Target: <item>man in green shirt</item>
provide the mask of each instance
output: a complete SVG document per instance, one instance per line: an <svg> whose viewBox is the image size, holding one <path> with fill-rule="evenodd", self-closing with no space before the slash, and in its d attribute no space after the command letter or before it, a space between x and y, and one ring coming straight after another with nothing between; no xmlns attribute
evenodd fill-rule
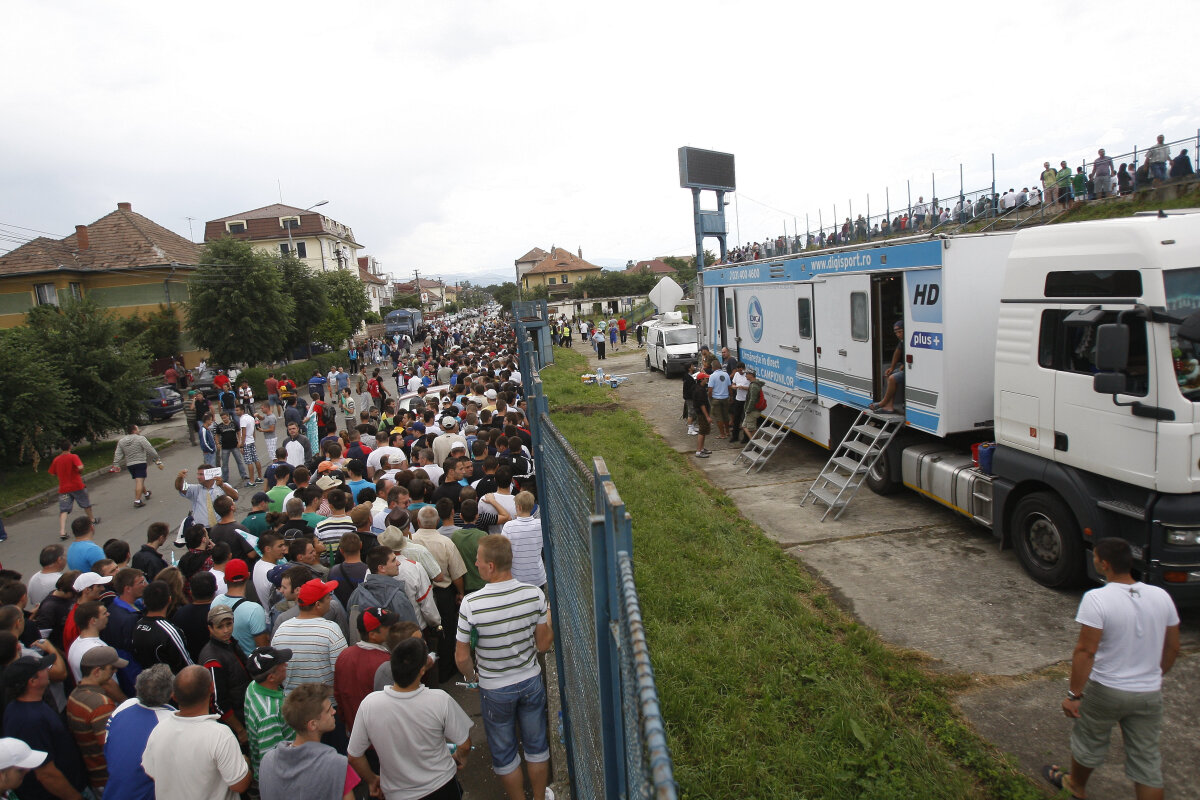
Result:
<svg viewBox="0 0 1200 800"><path fill-rule="evenodd" d="M1072 177L1072 186L1075 198L1082 198L1087 199L1087 176L1084 172L1084 168L1080 166Z"/></svg>
<svg viewBox="0 0 1200 800"><path fill-rule="evenodd" d="M249 533L257 538L270 529L266 519L270 498L266 492L257 492L252 498L252 511L242 520L242 524Z"/></svg>
<svg viewBox="0 0 1200 800"><path fill-rule="evenodd" d="M281 709L285 697L282 686L287 673L287 662L292 658L292 651L285 648L259 647L247 658L246 666L253 679L247 688L245 700L245 725L247 733L252 770L256 779L263 755L281 742L292 738L294 733L283 720Z"/></svg>
<svg viewBox="0 0 1200 800"><path fill-rule="evenodd" d="M290 465L277 465L272 474L275 485L266 491L269 501L268 511L279 513L284 510L283 505L285 499L291 492L287 485L293 473Z"/></svg>
<svg viewBox="0 0 1200 800"><path fill-rule="evenodd" d="M1072 196L1071 181L1072 173L1065 160L1060 162L1060 167L1057 171L1056 186L1058 193L1058 199L1061 205L1070 207Z"/></svg>

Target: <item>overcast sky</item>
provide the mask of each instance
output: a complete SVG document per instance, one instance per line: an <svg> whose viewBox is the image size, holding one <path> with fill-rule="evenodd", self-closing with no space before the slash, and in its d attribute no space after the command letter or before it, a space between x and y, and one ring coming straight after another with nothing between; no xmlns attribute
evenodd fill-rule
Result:
<svg viewBox="0 0 1200 800"><path fill-rule="evenodd" d="M9 0L1 68L0 233L18 226L63 236L115 209L118 200L184 236L202 237L204 221L280 201L303 207L328 199L321 212L353 228L357 239L395 276L512 273L513 261L534 246L581 248L586 259L606 266L693 250L690 194L678 186L676 148L689 145L735 153L739 193L730 214L731 241L762 239L838 215L881 212L887 187L893 209L905 204L906 179L920 195L957 193L961 163L967 190L989 185L994 152L998 189L1034 184L1044 159L1078 164L1102 145L1113 155L1151 144L1156 133L1195 139L1200 119L1193 47L1200 2L1035 2L955 3L503 2L173 3Z"/></svg>

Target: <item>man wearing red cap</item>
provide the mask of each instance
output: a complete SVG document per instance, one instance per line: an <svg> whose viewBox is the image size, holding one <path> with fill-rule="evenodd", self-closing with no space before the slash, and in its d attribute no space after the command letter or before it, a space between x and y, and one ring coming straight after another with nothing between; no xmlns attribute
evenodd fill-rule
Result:
<svg viewBox="0 0 1200 800"><path fill-rule="evenodd" d="M391 628L398 617L388 609L380 607L368 607L355 619L360 639L354 646L346 648L338 657L335 667L334 691L337 705L343 716L347 732L351 731L358 708L365 697L374 690L374 677L380 665L389 661L390 655L384 644Z"/></svg>
<svg viewBox="0 0 1200 800"><path fill-rule="evenodd" d="M213 606L229 606L233 612L234 626L233 637L242 651L243 655L253 652L255 648L269 645L269 626L264 609L260 603L248 600L245 596L247 583L250 577L249 569L245 561L235 558L228 561L225 568L226 594L218 595L212 602Z"/></svg>
<svg viewBox="0 0 1200 800"><path fill-rule="evenodd" d="M332 592L337 588L337 581L324 582L318 579L313 579L302 585L297 594L299 615L282 623L270 641L272 647L291 650L293 655L283 687L286 694L299 685L305 683L321 683L332 686L335 679L335 666L338 657L346 647L346 641L338 625L323 618L331 603Z"/></svg>

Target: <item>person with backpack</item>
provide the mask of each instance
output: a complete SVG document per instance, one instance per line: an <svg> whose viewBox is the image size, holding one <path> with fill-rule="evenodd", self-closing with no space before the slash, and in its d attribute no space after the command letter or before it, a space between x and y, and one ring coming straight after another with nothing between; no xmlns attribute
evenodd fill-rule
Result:
<svg viewBox="0 0 1200 800"><path fill-rule="evenodd" d="M763 391L764 383L756 377L756 372L752 367L744 372L750 382L745 403L745 415L742 422L742 430L745 436L745 440L749 442L756 430L767 407L766 397Z"/></svg>

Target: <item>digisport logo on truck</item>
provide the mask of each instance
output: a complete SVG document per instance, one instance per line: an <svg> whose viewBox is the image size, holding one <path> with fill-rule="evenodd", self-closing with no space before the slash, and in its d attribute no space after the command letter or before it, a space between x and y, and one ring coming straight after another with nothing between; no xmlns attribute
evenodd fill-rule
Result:
<svg viewBox="0 0 1200 800"><path fill-rule="evenodd" d="M752 297L748 306L748 313L750 330L753 341L757 343L761 341L764 330L762 307L757 297Z"/></svg>

